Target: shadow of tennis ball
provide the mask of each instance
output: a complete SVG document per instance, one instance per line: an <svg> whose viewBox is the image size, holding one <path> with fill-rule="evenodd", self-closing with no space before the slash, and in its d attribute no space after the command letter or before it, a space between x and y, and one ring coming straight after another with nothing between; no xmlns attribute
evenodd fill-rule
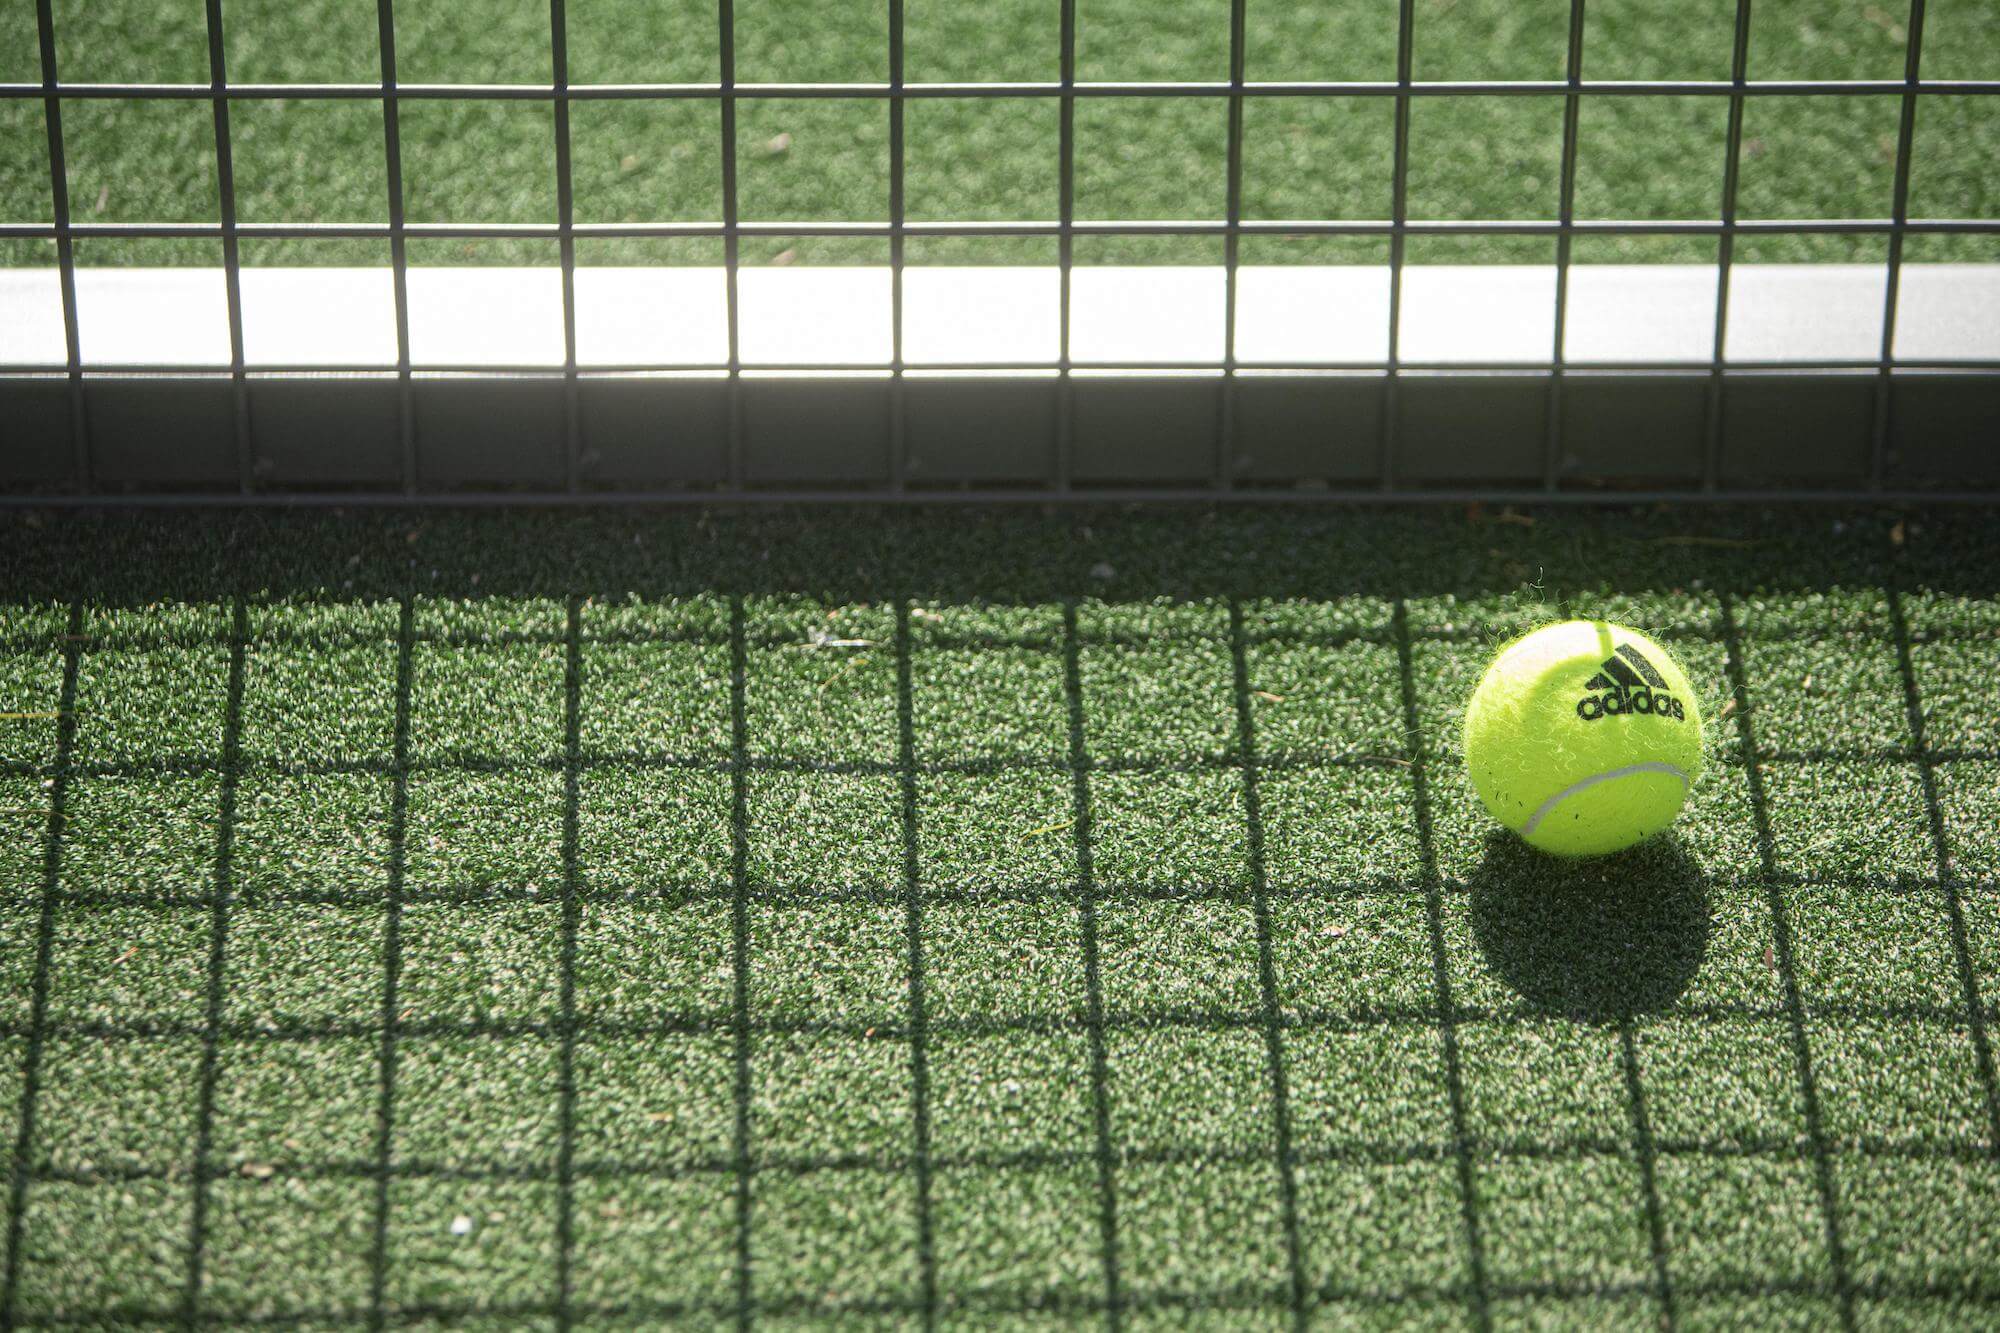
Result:
<svg viewBox="0 0 2000 1333"><path fill-rule="evenodd" d="M1533 1004L1553 1012L1591 1020L1609 1020L1666 1009L1686 991L1704 958L1712 925L1705 873L1670 834L1608 858L1561 860L1533 850L1511 834L1495 833L1468 884L1474 936L1492 971Z"/></svg>

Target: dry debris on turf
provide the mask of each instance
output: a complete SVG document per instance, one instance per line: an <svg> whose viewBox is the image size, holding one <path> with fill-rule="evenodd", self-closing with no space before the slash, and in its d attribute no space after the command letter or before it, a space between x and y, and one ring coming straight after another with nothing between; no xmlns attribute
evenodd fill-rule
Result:
<svg viewBox="0 0 2000 1333"><path fill-rule="evenodd" d="M12 518L1 520L0 1116L11 1161L0 1316L12 1324L206 1320L793 1321L1281 1325L1306 1314L1363 1324L1945 1326L2000 1318L2000 1106L1991 1047L2000 953L2000 527L1990 515L1011 514ZM1657 633L1699 681L1713 764L1675 838L1605 862L1561 866L1491 833L1455 757L1455 710L1495 643L1539 619L1582 611Z"/></svg>

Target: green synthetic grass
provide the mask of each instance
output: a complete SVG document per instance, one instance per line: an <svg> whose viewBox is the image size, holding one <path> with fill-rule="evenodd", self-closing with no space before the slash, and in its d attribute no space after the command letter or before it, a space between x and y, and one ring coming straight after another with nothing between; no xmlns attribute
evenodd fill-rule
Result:
<svg viewBox="0 0 2000 1333"><path fill-rule="evenodd" d="M16 1324L275 1320L338 1323L921 1325L1342 1326L1954 1327L1992 1322L2000 1304L2000 1118L1990 1041L2000 977L2000 528L1980 515L886 514L0 519L0 1143L12 1156L1 1305ZM1462 696L1502 637L1566 611L1628 619L1669 644L1701 691L1711 764L1674 836L1610 861L1561 865L1493 832L1467 786L1453 731Z"/></svg>
<svg viewBox="0 0 2000 1333"><path fill-rule="evenodd" d="M1739 209L1745 219L1883 218L1891 215L1900 97L1756 97L1746 104ZM412 222L556 222L555 118L546 102L417 100L401 104L405 207ZM1413 219L1548 219L1558 217L1563 107L1556 97L1421 98L1412 106L1408 204ZM230 108L237 216L258 223L387 221L382 107L368 101L233 101ZM906 209L914 220L1045 220L1057 216L1058 109L1051 99L914 100L906 117ZM745 100L735 129L742 217L759 222L888 219L890 143L884 104L864 99ZM1381 219L1390 216L1394 106L1384 98L1252 98L1245 108L1242 210L1247 219ZM1227 109L1222 99L1087 98L1076 110L1076 216L1091 220L1224 217ZM63 103L69 193L78 222L213 222L219 217L212 109L200 100ZM1714 96L1586 98L1579 119L1576 215L1639 220L1715 219L1720 212L1728 105ZM579 222L712 221L721 218L721 114L708 103L584 101L571 108L575 217ZM735 78L744 83L885 81L889 15L879 0L741 0L735 7ZM1050 81L1059 77L1059 8L1050 0L911 0L904 18L909 81ZM361 0L233 0L225 6L228 77L237 82L379 82L376 7ZM404 82L537 83L551 79L548 6L538 0L496 0L471 11L452 0L404 0L396 6L398 73ZM1416 80L1555 80L1564 76L1570 6L1562 0L1417 0L1411 66ZM1076 76L1085 81L1226 80L1230 61L1227 0L1080 0ZM576 83L713 82L720 72L717 14L708 0L602 0L569 8L569 74ZM193 0L56 0L57 69L65 81L207 82L205 13ZM1902 79L1907 36L1905 6L1826 0L1762 0L1753 10L1748 77L1760 80ZM1250 0L1243 51L1249 80L1394 80L1397 6L1382 0ZM1730 71L1734 0L1620 0L1590 5L1583 32L1585 76L1613 80L1727 79ZM1998 205L1990 163L2000 154L2000 100L1942 94L1922 99L1912 157L1912 217L1990 217ZM2000 67L2000 13L1984 0L1933 0L1926 7L1923 75L1936 79L1991 79ZM0 220L45 222L50 214L45 128L39 99L0 102ZM784 236L746 239L745 262L886 263L883 241ZM246 264L385 264L387 245L367 240L246 241ZM1212 239L1124 237L1079 245L1078 262L1220 262ZM98 240L78 246L83 264L218 264L213 242ZM412 263L554 263L554 243L490 239L414 245ZM720 263L719 244L607 239L578 246L583 263ZM1583 246L1577 261L1710 262L1712 239L1635 236ZM910 262L1054 262L1054 245L961 238L918 245ZM1789 236L1760 241L1750 259L1881 261L1883 239ZM33 6L20 2L0 15L0 80L41 81ZM1413 245L1411 262L1552 262L1554 241ZM1254 245L1245 262L1382 262L1379 242ZM1994 259L1994 247L1978 237L1913 241L1910 259ZM13 265L53 262L48 243L5 241L0 258Z"/></svg>

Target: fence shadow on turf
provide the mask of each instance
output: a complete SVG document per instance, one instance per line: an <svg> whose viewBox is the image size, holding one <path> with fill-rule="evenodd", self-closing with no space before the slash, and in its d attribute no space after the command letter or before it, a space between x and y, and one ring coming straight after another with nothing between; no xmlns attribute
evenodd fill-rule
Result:
<svg viewBox="0 0 2000 1333"><path fill-rule="evenodd" d="M1512 835L1496 832L1489 839L1484 857L1468 881L1471 921L1476 942L1493 972L1528 1001L1551 1012L1592 1021L1613 1021L1668 1008L1687 990L1705 958L1712 926L1707 874L1671 835L1611 857L1577 861L1560 860L1537 852Z"/></svg>
<svg viewBox="0 0 2000 1333"><path fill-rule="evenodd" d="M1560 594L1587 598L1610 583L1621 591L1726 587L1823 591L1836 586L1881 587L1888 540L1856 520L1845 537L1831 537L1825 517L1804 512L1760 516L1754 530L1732 514L1622 512L1472 521L1459 511L1084 510L1059 514L972 509L838 511L388 512L0 514L0 615L10 603L80 599L106 606L146 606L162 600L215 601L235 594L333 601L427 597L662 598L695 594L806 595L836 602L1045 603L1076 596L1116 602L1241 597L1248 602L1532 594L1538 605ZM1989 597L2000 587L1992 523L1979 516L1927 515L1907 586Z"/></svg>

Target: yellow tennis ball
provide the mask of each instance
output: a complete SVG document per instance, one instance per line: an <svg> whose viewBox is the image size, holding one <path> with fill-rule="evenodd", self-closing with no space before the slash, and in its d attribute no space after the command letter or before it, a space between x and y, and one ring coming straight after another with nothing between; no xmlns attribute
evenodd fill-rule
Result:
<svg viewBox="0 0 2000 1333"><path fill-rule="evenodd" d="M1464 752L1472 782L1488 812L1539 850L1566 856L1602 855L1629 847L1667 828L1676 818L1702 768L1702 730L1696 696L1679 664L1661 647L1634 629L1602 621L1572 620L1540 628L1508 643L1489 666L1469 701L1464 720Z"/></svg>

